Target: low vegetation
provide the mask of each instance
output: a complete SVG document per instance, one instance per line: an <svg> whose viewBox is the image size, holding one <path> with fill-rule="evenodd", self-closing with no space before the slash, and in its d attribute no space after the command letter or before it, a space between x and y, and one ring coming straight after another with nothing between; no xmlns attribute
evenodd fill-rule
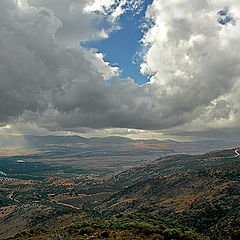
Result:
<svg viewBox="0 0 240 240"><path fill-rule="evenodd" d="M209 239L185 227L179 225L173 222L157 216L146 214L132 214L124 215L120 214L109 218L99 218L86 222L75 223L65 227L59 228L55 231L51 231L44 229L36 229L26 232L22 232L9 239L14 240L33 239L31 240L40 239L77 239L124 239L128 240L136 239L175 240L205 240Z"/></svg>

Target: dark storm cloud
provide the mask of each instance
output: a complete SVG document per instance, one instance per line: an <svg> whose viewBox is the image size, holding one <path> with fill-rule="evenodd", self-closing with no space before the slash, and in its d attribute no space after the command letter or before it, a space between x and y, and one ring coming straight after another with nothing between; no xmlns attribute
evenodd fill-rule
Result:
<svg viewBox="0 0 240 240"><path fill-rule="evenodd" d="M72 0L61 1L53 0L36 0L21 1L17 5L15 0L1 0L0 8L0 125L17 122L30 122L53 131L89 128L123 128L157 130L175 127L189 126L193 129L199 126L204 132L204 127L223 129L228 125L233 129L238 127L237 121L239 114L238 109L240 105L238 95L240 70L239 43L240 35L238 29L239 23L221 26L217 21L218 17L217 11L223 7L213 1L210 7L207 2L195 1L196 4L188 5L188 1L154 1L147 13L147 17L153 23L145 33L142 42L148 46L141 69L142 72L154 74L150 83L142 86L136 85L132 79L114 79L110 85L105 84L106 76L116 78L115 70L109 64L104 62L102 56L78 46L80 41L101 37L101 29L97 29L92 25L92 21L98 21L102 16L95 13L86 13L83 9L88 1ZM240 8L236 2L231 1L233 8L229 10L236 14Z"/></svg>

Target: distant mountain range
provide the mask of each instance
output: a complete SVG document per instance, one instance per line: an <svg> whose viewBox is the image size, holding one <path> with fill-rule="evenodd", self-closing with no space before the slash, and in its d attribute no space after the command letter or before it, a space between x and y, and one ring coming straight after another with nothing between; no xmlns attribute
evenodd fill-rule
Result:
<svg viewBox="0 0 240 240"><path fill-rule="evenodd" d="M214 150L218 150L237 147L239 143L219 140L214 140L187 142L179 142L171 140L164 140L160 141L155 139L147 140L135 140L117 136L113 136L102 138L85 138L78 136L34 136L30 135L22 136L12 136L0 135L0 158L6 157L10 160L20 162L27 164L30 162L40 162L54 166L69 166L69 168L73 168L77 171L94 171L104 175L118 171L157 159L162 156L182 154L196 154L208 152ZM4 171L0 163L0 171Z"/></svg>
<svg viewBox="0 0 240 240"><path fill-rule="evenodd" d="M101 138L86 138L78 136L41 136L25 135L21 136L5 135L0 135L0 154L16 151L16 152L31 151L46 151L55 152L59 151L67 153L74 153L89 150L96 152L98 151L112 154L115 150L117 155L120 152L132 155L140 153L144 153L148 155L163 155L177 153L175 154L184 153L191 154L208 152L213 150L230 148L238 146L238 142L225 141L221 140L210 140L202 141L182 142L174 141L169 139L160 141L155 139L147 140L135 140L128 138L116 136L113 136Z"/></svg>

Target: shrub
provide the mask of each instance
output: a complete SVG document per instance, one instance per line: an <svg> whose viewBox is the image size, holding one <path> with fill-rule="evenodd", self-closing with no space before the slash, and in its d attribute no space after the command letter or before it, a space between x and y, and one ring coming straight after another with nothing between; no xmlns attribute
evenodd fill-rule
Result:
<svg viewBox="0 0 240 240"><path fill-rule="evenodd" d="M80 232L81 235L85 235L83 234L89 235L94 232L95 232L94 228L90 227L85 227L81 229Z"/></svg>
<svg viewBox="0 0 240 240"><path fill-rule="evenodd" d="M152 235L152 240L164 240L164 236L163 236L159 234L156 234L156 233Z"/></svg>
<svg viewBox="0 0 240 240"><path fill-rule="evenodd" d="M183 235L179 230L175 229L167 229L163 231L164 239L168 240L175 239L181 239Z"/></svg>
<svg viewBox="0 0 240 240"><path fill-rule="evenodd" d="M232 240L239 240L240 238L240 230L235 230L232 235L232 237L231 235Z"/></svg>
<svg viewBox="0 0 240 240"><path fill-rule="evenodd" d="M105 231L104 231L102 232L101 232L100 236L103 238L109 238L109 232Z"/></svg>

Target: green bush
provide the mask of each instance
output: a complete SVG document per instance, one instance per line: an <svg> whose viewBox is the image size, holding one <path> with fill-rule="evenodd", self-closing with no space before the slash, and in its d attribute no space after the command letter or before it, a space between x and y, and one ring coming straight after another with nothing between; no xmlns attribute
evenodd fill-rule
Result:
<svg viewBox="0 0 240 240"><path fill-rule="evenodd" d="M105 231L104 231L102 232L101 232L100 236L103 238L109 238L109 232Z"/></svg>
<svg viewBox="0 0 240 240"><path fill-rule="evenodd" d="M240 238L240 230L237 230L233 232L232 237L231 235L232 240L239 240Z"/></svg>
<svg viewBox="0 0 240 240"><path fill-rule="evenodd" d="M151 236L152 240L164 240L164 236L163 236L159 234L155 234L157 233L154 234Z"/></svg>
<svg viewBox="0 0 240 240"><path fill-rule="evenodd" d="M80 232L81 235L85 235L83 234L89 235L94 232L95 232L95 229L91 227L85 227L81 229Z"/></svg>
<svg viewBox="0 0 240 240"><path fill-rule="evenodd" d="M175 229L167 229L163 231L164 238L165 240L178 239L182 239L183 235L179 230Z"/></svg>
<svg viewBox="0 0 240 240"><path fill-rule="evenodd" d="M75 228L71 227L67 229L67 232L70 234L77 234L81 233L80 230L79 230Z"/></svg>

